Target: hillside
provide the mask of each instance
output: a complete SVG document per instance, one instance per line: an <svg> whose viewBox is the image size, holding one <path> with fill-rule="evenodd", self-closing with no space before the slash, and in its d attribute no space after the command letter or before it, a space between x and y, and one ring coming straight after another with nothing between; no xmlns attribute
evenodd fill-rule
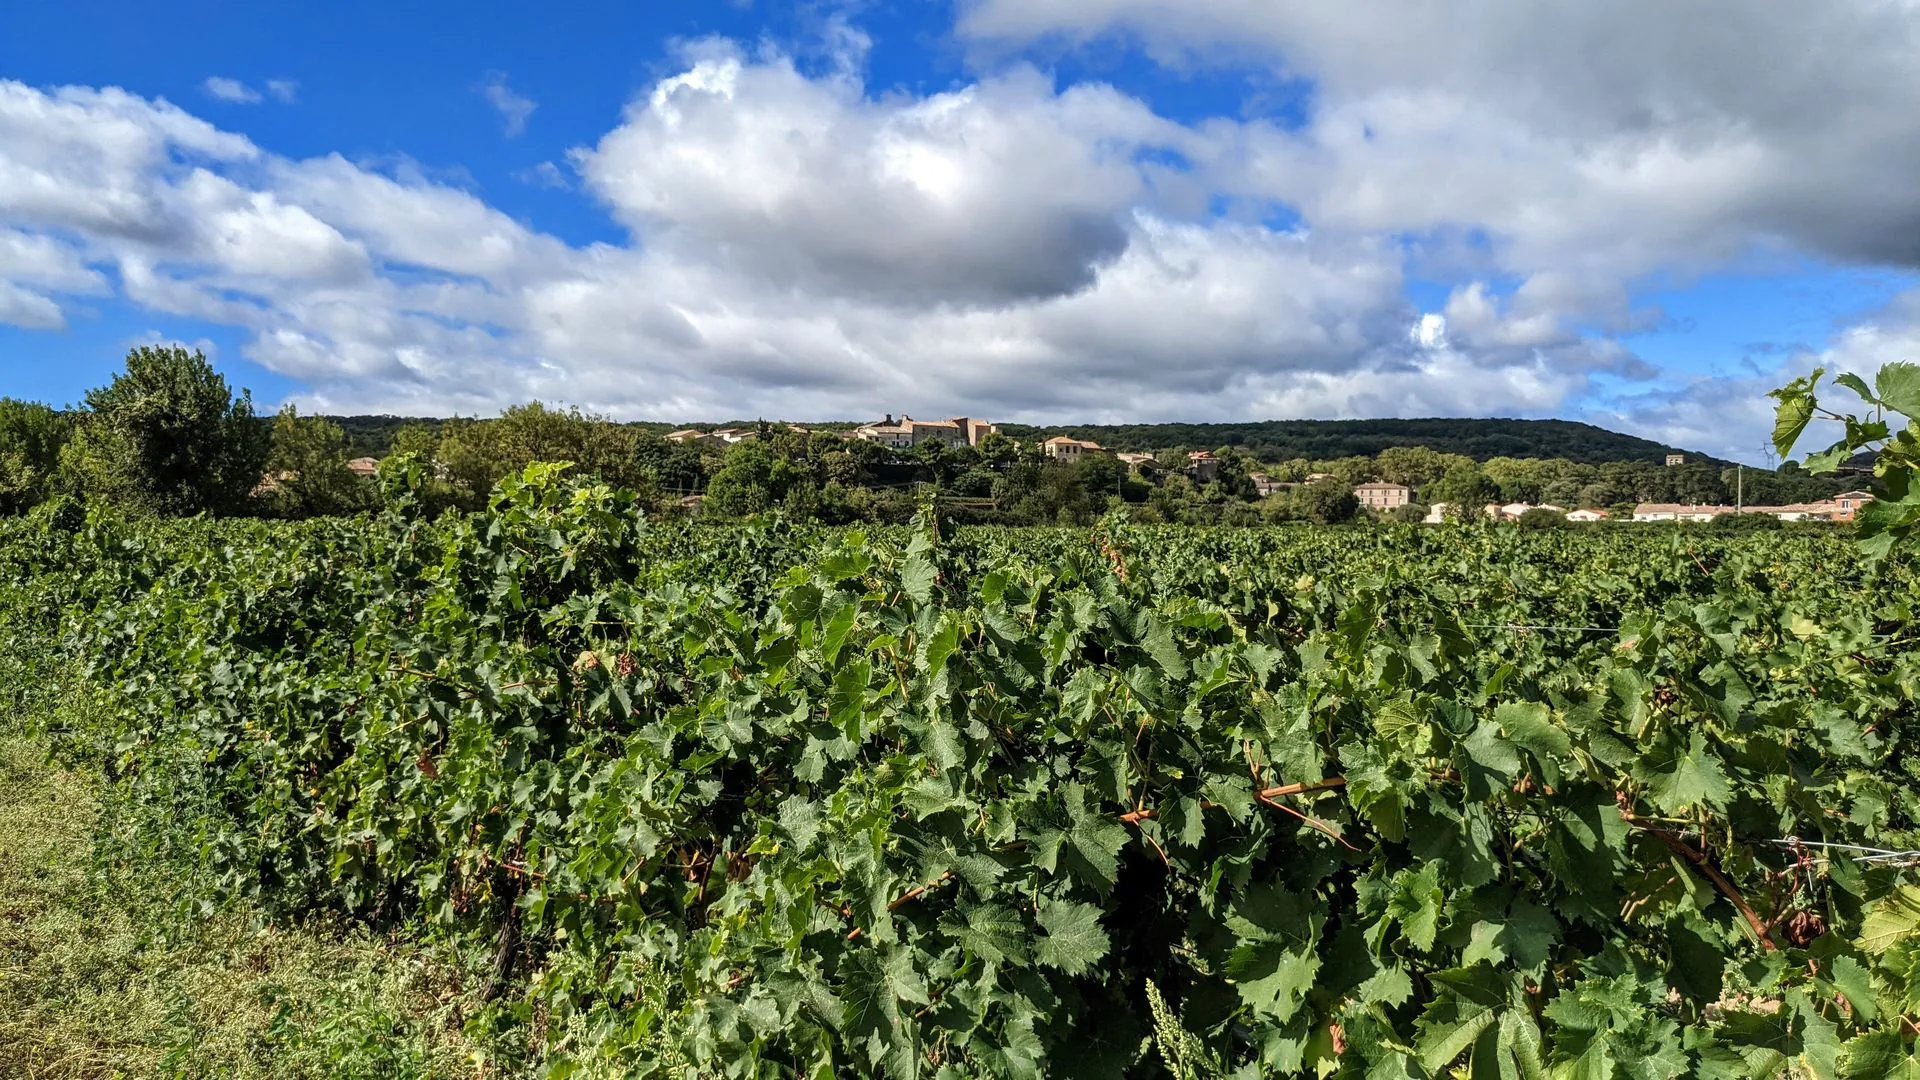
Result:
<svg viewBox="0 0 1920 1080"><path fill-rule="evenodd" d="M1493 457L1562 458L1587 465L1624 461L1663 462L1669 446L1580 422L1558 420L1471 419L1284 420L1238 423L1167 423L1157 424L1034 426L1008 423L999 426L1006 435L1022 440L1062 435L1092 440L1117 451L1146 451L1170 448L1236 446L1271 461L1299 458L1322 460L1351 456L1373 456L1391 446L1424 446L1441 452L1462 454L1483 461ZM361 415L331 417L347 434L356 454L384 454L395 432L407 424L439 427L443 419ZM662 433L688 424L641 423L630 426ZM1732 463L1688 451L1688 459L1730 468ZM809 426L846 426L804 421Z"/></svg>
<svg viewBox="0 0 1920 1080"><path fill-rule="evenodd" d="M1392 446L1424 446L1440 452L1461 454L1483 461L1492 457L1559 458L1592 465L1621 461L1663 462L1669 446L1584 423L1563 420L1435 419L1285 420L1239 423L1034 426L1003 424L1000 430L1017 439L1061 435L1092 440L1117 451L1144 451L1170 447L1240 447L1267 461L1300 458L1322 460L1357 455L1370 457ZM1689 459L1729 466L1733 464L1688 451Z"/></svg>

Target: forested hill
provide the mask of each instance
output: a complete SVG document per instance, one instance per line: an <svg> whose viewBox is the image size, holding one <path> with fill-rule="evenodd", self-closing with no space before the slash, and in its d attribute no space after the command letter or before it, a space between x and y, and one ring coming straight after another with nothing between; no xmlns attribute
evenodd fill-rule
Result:
<svg viewBox="0 0 1920 1080"><path fill-rule="evenodd" d="M1423 446L1439 452L1462 454L1482 461L1496 457L1562 459L1593 465L1624 461L1664 462L1668 446L1588 424L1564 420L1442 419L1288 420L1236 423L1033 426L1000 424L1003 433L1023 441L1060 435L1095 441L1112 450L1131 451L1235 446L1269 462L1297 458L1320 461L1352 456L1374 456L1390 446ZM384 455L395 432L407 424L438 428L444 420L387 416L346 416L331 418L343 428L355 454ZM663 433L686 424L638 423L629 426ZM1727 468L1733 464L1688 451L1688 460Z"/></svg>
<svg viewBox="0 0 1920 1080"><path fill-rule="evenodd" d="M1000 430L1017 439L1062 435L1095 441L1108 448L1123 451L1147 451L1170 447L1240 447L1265 460L1303 459L1326 460L1350 456L1373 456L1390 447L1423 446L1439 452L1462 454L1482 461L1495 457L1565 459L1586 465L1623 461L1664 462L1669 446L1580 422L1557 420L1478 419L1437 419L1285 420L1240 423L1032 426L1003 423ZM1688 459L1728 466L1732 464L1689 452Z"/></svg>

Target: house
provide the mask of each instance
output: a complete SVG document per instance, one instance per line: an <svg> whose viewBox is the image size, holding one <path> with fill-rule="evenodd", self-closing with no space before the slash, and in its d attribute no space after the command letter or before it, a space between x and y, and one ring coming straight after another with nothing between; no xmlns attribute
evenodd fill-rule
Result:
<svg viewBox="0 0 1920 1080"><path fill-rule="evenodd" d="M1788 504L1780 506L1760 506L1745 508L1744 512L1770 514L1783 521L1837 520L1837 516L1841 511L1836 501L1822 501L1813 503Z"/></svg>
<svg viewBox="0 0 1920 1080"><path fill-rule="evenodd" d="M1129 467L1130 471L1144 478L1156 479L1165 472L1164 467L1152 454L1129 452L1115 455L1118 460Z"/></svg>
<svg viewBox="0 0 1920 1080"><path fill-rule="evenodd" d="M920 421L904 415L897 421L888 413L882 422L857 427L852 434L854 438L877 442L895 449L904 449L929 441L938 441L951 446L978 446L985 436L997 432L997 425L976 418L964 417L935 421Z"/></svg>
<svg viewBox="0 0 1920 1080"><path fill-rule="evenodd" d="M998 433L997 425L980 419L967 417L958 417L949 421L959 429L964 445L978 447L983 439L988 435Z"/></svg>
<svg viewBox="0 0 1920 1080"><path fill-rule="evenodd" d="M1594 522L1607 519L1609 515L1604 511L1596 509L1581 508L1568 512L1565 516L1569 522Z"/></svg>
<svg viewBox="0 0 1920 1080"><path fill-rule="evenodd" d="M967 445L966 434L958 422L953 420L937 421L919 421L904 417L901 424L907 428L912 445L935 441L951 446Z"/></svg>
<svg viewBox="0 0 1920 1080"><path fill-rule="evenodd" d="M1253 484L1257 495L1263 498L1287 489L1295 485L1273 479L1269 474L1261 472L1251 473L1249 477Z"/></svg>
<svg viewBox="0 0 1920 1080"><path fill-rule="evenodd" d="M1685 455L1681 453L1668 453L1665 458L1665 463L1667 467L1674 467L1683 466L1686 461Z"/></svg>
<svg viewBox="0 0 1920 1080"><path fill-rule="evenodd" d="M1376 481L1356 486L1353 491L1361 506L1371 509L1389 510L1408 505L1412 502L1413 491L1409 486Z"/></svg>
<svg viewBox="0 0 1920 1080"><path fill-rule="evenodd" d="M1042 446L1047 456L1057 461L1074 462L1081 460L1084 455L1104 452L1104 448L1095 442L1079 440L1064 436L1058 436L1045 440Z"/></svg>
<svg viewBox="0 0 1920 1080"><path fill-rule="evenodd" d="M1851 521L1859 510L1868 502L1872 501L1874 497L1870 492L1854 490L1840 493L1830 500L1837 507L1832 520L1843 521Z"/></svg>
<svg viewBox="0 0 1920 1080"><path fill-rule="evenodd" d="M299 475L295 472L288 469L266 473L250 494L254 497L262 497L278 490L285 484L297 480Z"/></svg>
<svg viewBox="0 0 1920 1080"><path fill-rule="evenodd" d="M1422 519L1424 523L1435 524L1443 523L1447 518L1449 512L1453 505L1446 502L1436 502L1430 506L1427 515Z"/></svg>
<svg viewBox="0 0 1920 1080"><path fill-rule="evenodd" d="M371 457L361 457L350 460L346 464L347 470L358 478L370 478L378 474L379 460Z"/></svg>
<svg viewBox="0 0 1920 1080"><path fill-rule="evenodd" d="M716 437L704 431L696 429L684 429L669 433L663 437L668 441L677 444L689 444L711 446L726 446L725 440Z"/></svg>
<svg viewBox="0 0 1920 1080"><path fill-rule="evenodd" d="M1550 504L1533 505L1522 502L1517 502L1489 508L1490 515L1502 520L1516 520L1522 515L1531 510L1546 510L1558 513L1565 513L1563 508Z"/></svg>
<svg viewBox="0 0 1920 1080"><path fill-rule="evenodd" d="M1217 479L1220 463L1219 458L1208 450L1198 450L1189 452L1187 473L1198 483L1210 483Z"/></svg>
<svg viewBox="0 0 1920 1080"><path fill-rule="evenodd" d="M725 445L732 445L757 438L758 434L757 428L721 428L709 433L710 438L714 439Z"/></svg>
<svg viewBox="0 0 1920 1080"><path fill-rule="evenodd" d="M1733 506L1644 503L1635 506L1632 519L1637 522L1656 521L1680 521L1703 522L1711 521L1722 515L1738 512ZM1759 512L1761 508L1751 508L1751 512Z"/></svg>
<svg viewBox="0 0 1920 1080"><path fill-rule="evenodd" d="M1322 472L1313 472L1306 475L1304 482L1309 484L1319 482L1325 480L1332 480L1337 479L1334 474Z"/></svg>
<svg viewBox="0 0 1920 1080"><path fill-rule="evenodd" d="M913 428L910 419L904 417L897 423L891 414L887 414L884 420L878 423L866 424L855 429L853 434L855 438L875 442L894 449L904 449L913 446Z"/></svg>

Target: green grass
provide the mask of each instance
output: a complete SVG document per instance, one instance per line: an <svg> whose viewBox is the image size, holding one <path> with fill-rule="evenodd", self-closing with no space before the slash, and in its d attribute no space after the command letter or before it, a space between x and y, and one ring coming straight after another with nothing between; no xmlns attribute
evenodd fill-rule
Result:
<svg viewBox="0 0 1920 1080"><path fill-rule="evenodd" d="M0 1080L67 1080L71 1078L364 1078L463 1077L484 1075L479 1050L460 1033L461 996L449 967L418 946L342 925L271 926L254 911L229 909L204 918L185 918L171 899L179 885L97 860L93 841L101 807L93 780L50 762L41 740L0 731Z"/></svg>

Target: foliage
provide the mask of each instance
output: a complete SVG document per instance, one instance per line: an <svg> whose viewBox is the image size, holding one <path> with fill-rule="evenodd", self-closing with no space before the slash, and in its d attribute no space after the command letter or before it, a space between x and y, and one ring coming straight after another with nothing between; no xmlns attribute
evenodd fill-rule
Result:
<svg viewBox="0 0 1920 1080"><path fill-rule="evenodd" d="M127 850L192 861L226 894L286 915L328 909L432 928L487 974L486 1031L540 1029L544 1047L495 1071L772 1076L1664 1076L1881 1075L1910 1056L1920 901L1899 868L1808 843L1912 849L1920 799L1910 743L1920 682L1914 571L1901 557L1862 566L1839 537L1790 531L1751 536L1621 530L1137 528L1110 514L1093 530L952 530L925 513L906 529L820 530L774 518L739 529L643 522L634 495L542 465L504 479L485 515L421 519L422 468L402 461L382 476L389 508L376 521L123 523L97 513L80 531L0 522L0 557L41 640L46 616L101 710L61 739L117 779Z"/></svg>
<svg viewBox="0 0 1920 1080"><path fill-rule="evenodd" d="M353 513L370 507L370 487L346 468L350 444L341 428L322 417L300 417L294 406L288 405L275 417L267 477L258 493L275 517L307 517Z"/></svg>
<svg viewBox="0 0 1920 1080"><path fill-rule="evenodd" d="M1359 512L1359 504L1349 485L1331 480L1322 480L1293 489L1291 503L1298 517L1321 524L1336 524L1352 520Z"/></svg>
<svg viewBox="0 0 1920 1080"><path fill-rule="evenodd" d="M1920 398L1920 364L1901 362L1882 366L1871 387L1858 375L1843 372L1834 378L1872 408L1865 418L1831 411L1818 405L1817 384L1826 371L1822 367L1771 394L1777 401L1774 441L1783 458L1788 454L1815 418L1842 423L1845 432L1837 442L1807 458L1806 469L1813 473L1830 473L1859 453L1869 450L1874 456L1874 500L1856 514L1863 548L1877 558L1912 538L1920 520Z"/></svg>
<svg viewBox="0 0 1920 1080"><path fill-rule="evenodd" d="M1281 420L1241 423L1030 426L1011 424L1000 425L1010 437L1031 442L1055 435L1094 440L1113 450L1150 451L1165 447L1213 448L1225 445L1246 448L1262 461L1280 461L1295 457L1322 461L1354 456L1373 457L1398 448L1422 448L1440 455L1458 455L1482 461L1494 458L1562 458L1589 465L1628 461L1662 464L1668 446L1574 421L1490 419L1370 419L1362 420ZM1711 466L1729 464L1706 459Z"/></svg>
<svg viewBox="0 0 1920 1080"><path fill-rule="evenodd" d="M256 420L247 390L235 397L201 352L169 346L136 348L128 354L125 369L106 386L90 391L85 399L88 412L62 458L79 488L145 513L172 515L233 512L242 509L263 475L271 445L271 431Z"/></svg>
<svg viewBox="0 0 1920 1080"><path fill-rule="evenodd" d="M0 397L0 514L18 514L36 505L50 493L61 452L72 430L69 419L47 406Z"/></svg>

